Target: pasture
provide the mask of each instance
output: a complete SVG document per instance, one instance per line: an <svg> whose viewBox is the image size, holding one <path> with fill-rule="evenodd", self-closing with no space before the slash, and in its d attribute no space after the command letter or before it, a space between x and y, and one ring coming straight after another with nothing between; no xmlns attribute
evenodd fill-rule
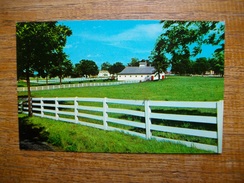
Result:
<svg viewBox="0 0 244 183"><path fill-rule="evenodd" d="M102 98L106 97L110 98L125 99L144 100L147 99L154 100L177 101L214 101L223 100L224 88L224 78L200 77L195 77L173 76L168 76L165 80L150 82L145 82L125 85L111 86L92 87L76 88L71 88L51 90L39 91L33 91L32 94L33 97L89 97ZM18 92L19 96L26 96L28 92Z"/></svg>
<svg viewBox="0 0 244 183"><path fill-rule="evenodd" d="M71 88L43 91L33 91L31 96L36 97L89 97L102 98L104 97L121 99L144 100L154 100L177 101L214 101L223 100L224 83L222 78L198 77L182 77L172 76L162 81L147 82L114 86L89 87L79 88ZM52 144L57 145L63 149L69 151L96 152L119 152L129 152L144 153L142 152L151 153L186 153L186 152L190 153L207 152L205 151L194 150L195 148L189 148L182 150L177 143L175 148L172 143L166 143L165 145L168 149L158 150L162 148L157 145L151 145L154 143L143 139L143 144L141 141L142 146L148 146L144 148L155 146L160 148L158 149L153 148L152 151L130 149L132 150L120 149L121 142L116 144L117 140L111 142L113 147L112 150L108 144L107 150L100 148L96 149L91 149L91 146L95 146L99 142L92 137L95 133L103 139L109 138L116 139L118 134L124 136L125 140L125 147L132 146L138 147L128 142L134 141L136 137L131 136L131 139L127 139L127 135L116 132L100 132L101 130L85 127L76 127L79 128L86 128L87 133L92 135L84 137L89 143L84 146L88 149L80 148L72 148L74 147L80 147L80 143L84 141L74 140L76 136L79 140L80 132L74 132L74 137L69 136L70 130L60 132L58 125L65 126L64 129L70 125L59 121L57 125L49 134L50 139L48 141ZM54 124L53 120L34 117L29 120L34 125L41 126L49 130L48 125ZM162 132L160 135L163 137L185 140L189 140L189 137L182 136ZM201 110L187 111L183 110L173 111L177 114L182 114L190 112L203 114L206 113L217 113L214 111L203 111ZM164 120L162 125L176 125L183 128L189 126L189 123L175 123ZM217 142L207 138L192 138L198 142L201 141L210 144L214 144ZM205 126L195 126L196 129L210 129L216 127L207 125ZM51 136L55 133L61 143L56 143ZM71 150L64 144L69 144L69 143L71 137L73 140ZM27 92L19 92L19 96L25 96ZM155 109L158 110L164 110L167 114L167 109ZM56 132L65 133L59 136ZM168 148L170 145L174 148ZM63 137L70 137L68 138L64 139ZM160 143L165 144L162 142L158 142Z"/></svg>

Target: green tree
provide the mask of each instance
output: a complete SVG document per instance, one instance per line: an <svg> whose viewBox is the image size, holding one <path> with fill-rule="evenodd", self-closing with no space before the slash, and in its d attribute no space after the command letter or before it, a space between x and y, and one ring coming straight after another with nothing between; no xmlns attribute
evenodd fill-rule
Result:
<svg viewBox="0 0 244 183"><path fill-rule="evenodd" d="M80 63L77 63L74 65L72 77L83 77L84 75L82 72L81 66Z"/></svg>
<svg viewBox="0 0 244 183"><path fill-rule="evenodd" d="M93 75L97 75L99 72L98 67L94 61L90 60L82 60L79 62L80 63L76 65L77 69L77 73L78 72L82 75L86 77Z"/></svg>
<svg viewBox="0 0 244 183"><path fill-rule="evenodd" d="M125 67L121 62L117 62L113 64L109 69L109 73L112 74L117 74L122 71Z"/></svg>
<svg viewBox="0 0 244 183"><path fill-rule="evenodd" d="M191 59L201 53L202 49L202 45L207 44L218 46L223 48L224 44L224 25L222 22L198 21L190 21L185 22L181 21L161 21L163 32L159 37L156 43L154 50L152 51L151 58L155 64L155 68L161 62L166 65L167 61L162 58L157 58L163 54L169 58L172 69L170 71L181 74L187 74L191 69ZM160 61L154 61L158 59Z"/></svg>
<svg viewBox="0 0 244 183"><path fill-rule="evenodd" d="M139 66L140 61L139 60L138 58L131 58L131 62L127 64L129 65L127 66Z"/></svg>
<svg viewBox="0 0 244 183"><path fill-rule="evenodd" d="M112 65L108 62L105 62L101 64L101 70L107 70L108 71L111 66Z"/></svg>
<svg viewBox="0 0 244 183"><path fill-rule="evenodd" d="M49 69L53 66L53 62L58 49L64 47L66 43L66 38L72 34L72 31L67 27L63 25L57 25L57 22L22 22L16 24L17 54L17 75L18 79L25 77L27 82L28 92L28 100L29 116L33 115L32 114L31 103L30 78L30 77L35 71L39 73L37 74L42 77L47 77L49 74Z"/></svg>
<svg viewBox="0 0 244 183"><path fill-rule="evenodd" d="M137 58L131 58L131 62L127 64L129 65L127 66L134 67L138 67L140 64L140 62L146 62L148 67L150 64L151 66L151 62L149 60L145 59L140 60Z"/></svg>
<svg viewBox="0 0 244 183"><path fill-rule="evenodd" d="M73 66L71 61L67 59L67 56L61 49L60 52L56 54L56 61L53 65L50 70L50 77L54 77L58 76L60 81L60 86L62 83L62 78L69 76L71 76L73 72Z"/></svg>
<svg viewBox="0 0 244 183"><path fill-rule="evenodd" d="M215 45L220 45L220 47L214 51L213 57L210 62L211 66L211 68L216 74L220 74L223 78L224 72L224 41L222 41L224 38L225 34L223 33L219 36L220 37L216 39L213 35L213 38L209 42ZM220 32L223 32L224 32L224 26L220 26Z"/></svg>
<svg viewBox="0 0 244 183"><path fill-rule="evenodd" d="M214 57L215 58L211 59L210 63L211 65L211 69L216 73L214 74L218 74L222 76L223 78L224 72L224 52L222 51L218 52L218 51L214 53Z"/></svg>
<svg viewBox="0 0 244 183"><path fill-rule="evenodd" d="M158 39L154 49L151 53L151 56L149 56L150 61L151 59L152 64L156 70L156 71L158 75L158 80L160 80L160 73L165 72L167 68L168 68L170 63L169 62L168 58L166 56L167 53L164 46L166 44L164 39L163 38L159 38L161 39Z"/></svg>
<svg viewBox="0 0 244 183"><path fill-rule="evenodd" d="M206 71L209 71L210 69L210 64L209 60L205 57L200 57L202 58L197 58L195 62L193 62L193 73L198 74L202 74L202 75L206 73Z"/></svg>

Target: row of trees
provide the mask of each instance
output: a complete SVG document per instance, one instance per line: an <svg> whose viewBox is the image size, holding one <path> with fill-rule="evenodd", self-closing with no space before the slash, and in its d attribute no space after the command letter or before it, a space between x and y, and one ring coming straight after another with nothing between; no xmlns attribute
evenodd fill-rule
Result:
<svg viewBox="0 0 244 183"><path fill-rule="evenodd" d="M73 71L71 75L73 77L83 77L83 76L87 77L92 75L93 76L98 74L99 72L99 71L98 67L94 61L90 60L81 60L79 63L75 64ZM105 70L109 71L110 74L116 74L122 71L125 67L122 62L117 62L113 64L111 64L108 62L104 62L101 66L101 70Z"/></svg>
<svg viewBox="0 0 244 183"><path fill-rule="evenodd" d="M66 43L67 37L72 35L72 31L66 26L57 24L57 22L22 22L16 24L17 48L17 79L25 79L27 83L27 87L30 88L30 77L34 75L38 77L46 78L48 83L48 78L55 77L60 77L60 85L62 82L62 78L67 76L78 77L87 77L91 75L97 75L99 71L98 67L94 61L90 60L82 60L78 63L74 65L72 63L68 58L63 49ZM111 64L106 62L102 65L102 69L107 70L112 74L118 73L126 67L120 62L116 62L115 64ZM30 90L28 93L30 94Z"/></svg>
<svg viewBox="0 0 244 183"><path fill-rule="evenodd" d="M224 24L220 22L200 21L180 22L182 21L161 21L163 32L158 38L156 42L155 46L149 58L153 65L157 70L157 72L165 71L170 66L172 72L179 74L188 74L196 72L197 73L202 72L200 67L211 69L215 71L215 73L223 75L224 73ZM208 45L215 46L216 48L212 57L206 59L203 58L196 60L196 64L192 62L193 58L200 54L202 51L202 45Z"/></svg>

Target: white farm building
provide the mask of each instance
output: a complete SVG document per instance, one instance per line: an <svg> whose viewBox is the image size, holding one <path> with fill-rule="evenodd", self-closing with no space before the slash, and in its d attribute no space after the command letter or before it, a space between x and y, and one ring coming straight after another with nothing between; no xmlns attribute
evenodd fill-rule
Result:
<svg viewBox="0 0 244 183"><path fill-rule="evenodd" d="M109 72L106 70L102 70L100 71L99 72L98 77L107 78L111 76Z"/></svg>
<svg viewBox="0 0 244 183"><path fill-rule="evenodd" d="M118 80L121 81L136 81L134 80L141 81L158 80L158 75L155 68L151 66L147 66L147 63L145 62L140 62L140 63L139 67L134 67L136 66L131 67L127 67L118 74ZM160 75L160 79L164 79L165 77L165 73L161 73Z"/></svg>

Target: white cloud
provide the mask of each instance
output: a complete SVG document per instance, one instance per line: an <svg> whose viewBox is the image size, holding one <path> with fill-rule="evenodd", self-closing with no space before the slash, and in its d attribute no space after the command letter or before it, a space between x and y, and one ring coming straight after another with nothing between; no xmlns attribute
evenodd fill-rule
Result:
<svg viewBox="0 0 244 183"><path fill-rule="evenodd" d="M125 42L128 41L137 41L144 40L142 41L149 40L154 40L159 36L162 31L162 26L159 24L140 24L142 25L138 25L131 29L126 30L118 34L110 35L103 34L97 35L99 34L94 34L83 32L81 35L82 38L85 39L105 42L117 46L115 45L120 45L119 43Z"/></svg>
<svg viewBox="0 0 244 183"><path fill-rule="evenodd" d="M133 41L135 40L137 41L141 39L143 40L148 39L154 39L158 37L162 31L162 26L159 24L141 24L143 25L139 25L131 29L125 31L119 34L111 36L111 40L129 41Z"/></svg>
<svg viewBox="0 0 244 183"><path fill-rule="evenodd" d="M102 56L99 54L89 54L85 57L90 58L97 58Z"/></svg>

